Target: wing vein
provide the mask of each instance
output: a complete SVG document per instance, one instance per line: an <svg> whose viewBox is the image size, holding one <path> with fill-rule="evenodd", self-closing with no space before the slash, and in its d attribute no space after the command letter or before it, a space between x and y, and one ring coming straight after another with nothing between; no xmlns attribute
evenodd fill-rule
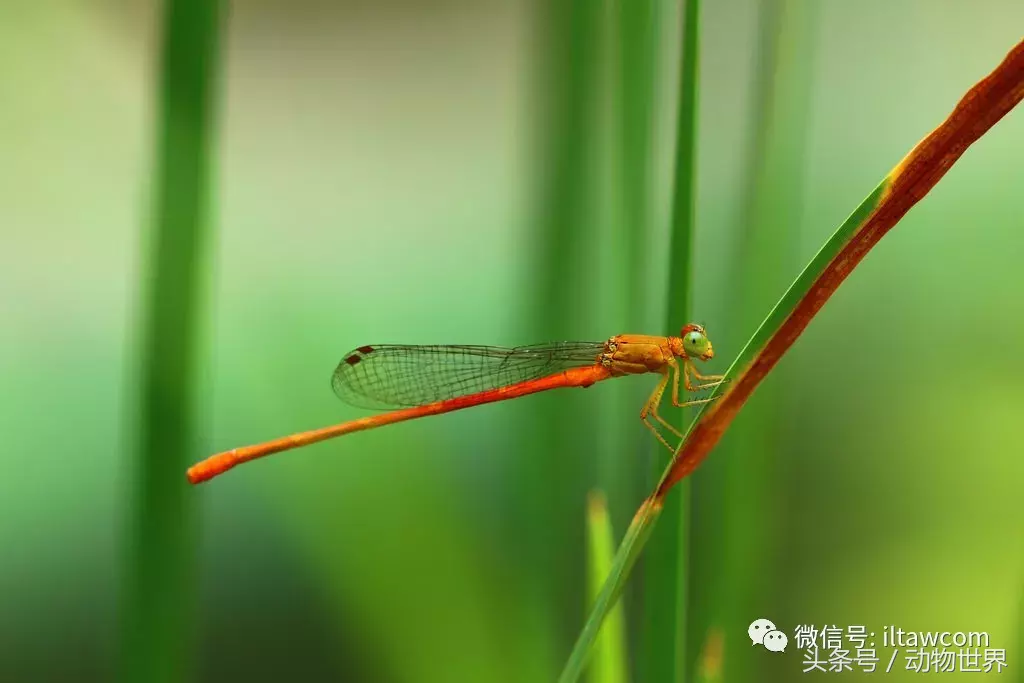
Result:
<svg viewBox="0 0 1024 683"><path fill-rule="evenodd" d="M511 348L464 345L373 345L360 347L345 356L332 376L332 388L337 396L350 405L374 409L417 406L485 391L536 379L570 368L594 364L605 345L599 342L557 342Z"/></svg>

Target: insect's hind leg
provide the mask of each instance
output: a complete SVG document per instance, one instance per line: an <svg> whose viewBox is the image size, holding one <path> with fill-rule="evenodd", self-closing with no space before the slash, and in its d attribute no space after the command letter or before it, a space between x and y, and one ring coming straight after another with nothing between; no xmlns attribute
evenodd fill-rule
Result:
<svg viewBox="0 0 1024 683"><path fill-rule="evenodd" d="M645 426L649 428L663 446L664 445L670 452L675 453L676 449L671 446L658 430L654 424L649 420L648 415L652 416L661 424L676 436L682 440L683 436L677 429L661 417L658 412L658 408L669 380L668 372L667 371L662 374L661 379L641 411L640 417Z"/></svg>
<svg viewBox="0 0 1024 683"><path fill-rule="evenodd" d="M671 446L666 439L662 436L653 423L651 423L645 416L642 420L645 426L652 432L659 442L667 448L671 453L675 453L676 449Z"/></svg>

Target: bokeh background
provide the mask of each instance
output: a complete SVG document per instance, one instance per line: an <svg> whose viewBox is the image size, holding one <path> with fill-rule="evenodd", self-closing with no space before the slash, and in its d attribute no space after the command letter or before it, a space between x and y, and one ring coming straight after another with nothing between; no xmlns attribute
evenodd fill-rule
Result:
<svg viewBox="0 0 1024 683"><path fill-rule="evenodd" d="M652 2L646 19L624 23L619 2L293 2L233 2L225 19L217 81L211 219L201 252L198 361L191 375L197 429L183 460L360 415L333 397L328 375L349 348L374 342L519 344L556 339L601 339L619 332L675 333L663 315L673 291L667 257L680 33L679 4ZM745 627L755 617L770 617L787 631L806 623L988 632L1010 662L1002 677L1022 681L1024 356L1024 300L1021 296L1024 112L1014 111L983 138L857 269L757 393L712 456L691 479L689 597L683 657L692 672L709 628L725 633L725 681L788 681L800 677L800 654L770 655L749 645ZM632 378L581 392L558 392L356 435L253 463L185 494L188 545L184 641L174 675L188 681L545 681L555 679L586 616L584 510L589 489L604 490L619 534L651 486L652 461L666 458L636 418L650 379ZM149 262L162 9L157 2L5 0L0 12L0 681L107 681L119 676L137 499L139 344ZM1011 0L773 1L706 2L701 14L697 196L692 311L708 328L724 368L816 249L884 175L1022 35L1024 4ZM625 597L634 680L641 680L646 629L638 570Z"/></svg>

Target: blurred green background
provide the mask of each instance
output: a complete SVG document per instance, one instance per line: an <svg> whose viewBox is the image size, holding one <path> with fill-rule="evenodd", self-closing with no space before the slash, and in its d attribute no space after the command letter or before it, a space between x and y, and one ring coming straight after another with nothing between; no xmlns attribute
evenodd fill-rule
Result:
<svg viewBox="0 0 1024 683"><path fill-rule="evenodd" d="M567 338L602 339L619 332L677 333L665 324L668 237L681 10L676 2L653 2L638 76L623 56L619 0L602 2L294 2L233 2L224 20L218 80L211 223L201 262L195 440L183 460L360 415L330 394L329 373L349 348L376 342L518 344ZM1024 306L1020 275L1024 112L1014 111L981 140L859 267L768 379L691 483L690 607L683 653L691 671L709 627L725 633L725 681L788 681L800 676L796 624L890 625L912 630L987 631L1010 663L1002 676L1022 681L1022 435ZM588 489L605 489L619 535L651 485L652 458L666 459L636 417L653 380L632 378L582 391L557 392L351 436L250 464L185 494L196 551L181 676L189 681L546 681L555 679L585 618L584 514ZM162 11L154 2L6 0L0 7L0 386L0 681L107 681L115 677L136 495L138 356L147 257ZM721 371L820 244L876 184L1022 36L1024 5L1016 0L732 1L705 3L702 12L693 312L709 329ZM756 617L769 617L791 634L789 653L774 656L750 646L745 627ZM625 597L634 668L646 635L637 572Z"/></svg>

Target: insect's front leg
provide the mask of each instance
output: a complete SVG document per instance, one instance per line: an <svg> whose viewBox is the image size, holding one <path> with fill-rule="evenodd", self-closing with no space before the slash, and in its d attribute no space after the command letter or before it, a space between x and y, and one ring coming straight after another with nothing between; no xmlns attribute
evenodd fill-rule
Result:
<svg viewBox="0 0 1024 683"><path fill-rule="evenodd" d="M691 361L687 359L683 361L683 366L682 370L684 378L684 384L686 389L692 392L710 388L720 385L725 381L725 375L701 375ZM690 380L691 373L697 380L709 380L701 384L692 384Z"/></svg>
<svg viewBox="0 0 1024 683"><path fill-rule="evenodd" d="M690 369L695 379L705 381L711 381L720 382L725 379L725 374L715 375L701 375L697 369L695 364L690 364Z"/></svg>
<svg viewBox="0 0 1024 683"><path fill-rule="evenodd" d="M710 402L718 397L688 400L680 403L679 396L679 377L681 373L678 363L673 359L668 362L673 372L672 395L672 401L674 406L682 408L705 404ZM691 385L686 374L686 365L684 362L682 373L684 376L684 382L688 391L695 391L705 387Z"/></svg>

